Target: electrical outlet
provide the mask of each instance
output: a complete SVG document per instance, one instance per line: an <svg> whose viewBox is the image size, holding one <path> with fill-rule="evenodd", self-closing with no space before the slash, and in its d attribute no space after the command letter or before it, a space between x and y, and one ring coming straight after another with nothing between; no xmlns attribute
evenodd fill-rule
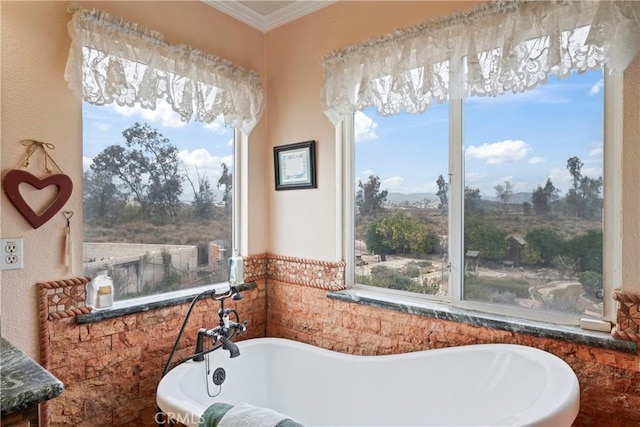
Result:
<svg viewBox="0 0 640 427"><path fill-rule="evenodd" d="M23 269L23 238L15 238L13 239L0 239L0 270L4 270Z"/></svg>

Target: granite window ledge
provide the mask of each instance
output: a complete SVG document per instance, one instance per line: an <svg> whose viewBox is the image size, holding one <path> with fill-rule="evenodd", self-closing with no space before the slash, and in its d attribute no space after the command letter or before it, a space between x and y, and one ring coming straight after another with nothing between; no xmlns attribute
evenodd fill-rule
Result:
<svg viewBox="0 0 640 427"><path fill-rule="evenodd" d="M178 291L114 302L112 307L105 309L94 309L91 313L78 315L76 317L76 323L81 324L93 323L104 320L111 319L142 312L174 306L186 303L190 303L201 293L212 289L212 285L205 286ZM236 286L240 292L248 291L256 288L256 284L253 282L241 284Z"/></svg>
<svg viewBox="0 0 640 427"><path fill-rule="evenodd" d="M381 293L349 289L341 291L331 291L326 294L328 298L374 307L388 309L413 314L472 325L525 334L546 338L561 340L629 353L636 354L636 343L632 341L618 340L603 332L584 330L576 326L560 325L518 318L452 307L450 305L434 302L406 300L389 296Z"/></svg>

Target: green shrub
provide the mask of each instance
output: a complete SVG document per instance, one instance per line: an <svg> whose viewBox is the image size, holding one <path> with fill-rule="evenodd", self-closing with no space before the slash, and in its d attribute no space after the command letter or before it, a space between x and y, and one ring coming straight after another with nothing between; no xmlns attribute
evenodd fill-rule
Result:
<svg viewBox="0 0 640 427"><path fill-rule="evenodd" d="M517 305L516 300L517 297L516 294L508 291L502 292L497 291L492 294L490 301L495 304L512 305Z"/></svg>
<svg viewBox="0 0 640 427"><path fill-rule="evenodd" d="M539 254L540 262L547 265L551 265L555 257L562 253L561 252L563 247L563 239L559 234L550 228L547 227L543 228L536 228L531 230L526 234L525 239L530 250L535 250Z"/></svg>
<svg viewBox="0 0 640 427"><path fill-rule="evenodd" d="M465 247L465 251L472 250L480 251L482 259L491 260L503 260L506 253L507 245L505 238L507 234L505 230L501 229L493 222L485 217L475 216L470 216L465 219L464 241Z"/></svg>
<svg viewBox="0 0 640 427"><path fill-rule="evenodd" d="M564 253L569 257L578 261L577 270L583 272L592 271L602 274L603 244L603 235L601 230L592 229L581 235L575 237L565 242L564 249Z"/></svg>
<svg viewBox="0 0 640 427"><path fill-rule="evenodd" d="M480 277L468 274L465 278L465 298L474 299L484 301L490 301L495 293L512 293L519 298L530 298L529 284L526 280L509 277L502 278L496 277Z"/></svg>
<svg viewBox="0 0 640 427"><path fill-rule="evenodd" d="M399 290L408 290L416 284L411 278L397 271L384 266L374 266L371 270L370 285Z"/></svg>
<svg viewBox="0 0 640 427"><path fill-rule="evenodd" d="M419 277L421 272L419 266L414 262L410 262L405 265L403 272L403 274L409 277L414 278Z"/></svg>
<svg viewBox="0 0 640 427"><path fill-rule="evenodd" d="M601 274L593 271L586 271L578 274L578 279L584 288L587 293L592 296L598 296L603 289L603 282Z"/></svg>

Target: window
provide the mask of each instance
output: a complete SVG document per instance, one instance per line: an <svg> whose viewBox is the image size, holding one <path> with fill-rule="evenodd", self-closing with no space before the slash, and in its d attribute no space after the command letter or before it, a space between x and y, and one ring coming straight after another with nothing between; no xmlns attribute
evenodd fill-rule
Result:
<svg viewBox="0 0 640 427"><path fill-rule="evenodd" d="M257 73L237 66L229 61L185 45L172 45L159 33L95 9L89 10L72 4L73 16L68 26L72 41L64 77L83 102L84 148L83 202L85 235L84 254L84 274L94 275L97 270L108 267L114 280L115 300L226 281L226 257L240 254L246 237L246 215L241 215L244 191L239 188L248 136L262 114L265 97Z"/></svg>
<svg viewBox="0 0 640 427"><path fill-rule="evenodd" d="M354 193L354 210L345 221L354 221L353 267L355 283L447 298L454 305L492 312L576 325L582 317L603 318L603 305L610 303L607 276L617 261L611 255L620 249L614 232L609 233L620 206L609 192L615 193L620 171L615 165L622 149L612 135L619 123L604 134L605 116L613 116L621 97L610 96L605 102L604 94L620 85L621 77L604 76L601 70L577 74L561 81L552 76L549 82L525 93L500 95L494 98L474 98L431 106L423 113L381 117L371 108L355 114L352 136L354 144L353 182L344 187ZM605 177L605 170L615 173Z"/></svg>
<svg viewBox="0 0 640 427"><path fill-rule="evenodd" d="M83 103L83 146L84 274L93 277L99 269L107 268L113 280L115 299L119 300L226 281L228 273L226 260L233 248L234 165L234 131L219 120L206 124L199 122L184 123L168 104L160 102L154 111L114 105L99 106Z"/></svg>
<svg viewBox="0 0 640 427"><path fill-rule="evenodd" d="M345 220L337 235L345 245L337 250L347 260L346 275L349 285L372 251L391 252L420 260L402 275L415 279L402 285L424 289L423 275L436 265L446 266L448 274L448 295L453 306L575 324L582 315L613 321L612 289L621 285L621 194L622 74L640 48L637 43L639 2L614 1L570 3L560 2L511 2L483 3L466 13L453 13L328 53L323 57L324 81L321 94L323 110L336 127L337 159L344 174L336 201ZM387 194L379 185L390 177L379 172L360 185L353 174L369 169L390 170L387 166L359 164L357 151L366 152L365 144L354 147L355 124L354 112L371 107L385 116L424 113L428 117L435 104L449 102L448 179L441 179L442 161L430 167L437 170L436 193L431 195L431 210L448 203L447 243L438 245L441 222L414 207L386 206L395 212L383 212ZM597 96L604 87L604 105L592 110L594 104L567 93L551 93L567 82ZM414 157L424 154L404 151L405 141L397 141L393 156L404 153L409 162L395 164L395 178L413 173ZM570 108L534 109L532 101L541 94L546 101L569 96ZM361 205L365 215L373 205L390 219L371 219L372 227L360 217L357 228L353 218ZM430 129L417 137L436 145L422 157L426 165L440 148L432 137L439 133ZM500 104L509 101L508 93L516 93L513 98L527 107L500 111ZM425 167L420 176L424 184L433 185L434 171ZM567 219L544 225L540 217L563 214ZM448 261L437 263L427 258L436 247ZM561 115L566 123L551 129L548 122ZM520 109L517 126L507 123L508 116ZM565 137L543 140L548 129ZM606 328L597 321L580 321L581 325ZM436 294L444 293L445 272L441 278ZM367 231L374 248L362 247ZM540 168L551 163L558 176ZM548 268L527 276L526 268ZM590 74L605 67L604 78ZM416 123L403 124L398 136ZM362 281L372 280L362 267ZM380 268L373 274L392 275ZM495 111L488 119L481 111ZM598 230L599 217L603 218L602 231ZM524 162L517 168L511 167L516 161Z"/></svg>
<svg viewBox="0 0 640 427"><path fill-rule="evenodd" d="M426 114L380 117L373 108L355 114L355 181L356 185L355 208L355 263L356 283L437 296L448 297L449 179L449 104L445 103L431 107Z"/></svg>

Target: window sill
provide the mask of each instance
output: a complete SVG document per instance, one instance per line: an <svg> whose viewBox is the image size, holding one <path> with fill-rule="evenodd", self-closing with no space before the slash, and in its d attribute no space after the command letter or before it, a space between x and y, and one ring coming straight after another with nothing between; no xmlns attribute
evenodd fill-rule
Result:
<svg viewBox="0 0 640 427"><path fill-rule="evenodd" d="M195 297L204 291L211 290L212 285L204 286L142 297L119 301L114 302L113 306L107 309L94 310L90 313L75 316L77 324L86 324L119 317L123 316L192 302ZM251 290L256 288L256 284L252 282L239 285L237 287L240 292Z"/></svg>
<svg viewBox="0 0 640 427"><path fill-rule="evenodd" d="M636 343L632 341L616 340L607 333L584 330L574 326L560 325L462 309L434 301L428 301L420 299L406 298L377 291L373 289L352 289L342 291L331 291L326 294L328 298L374 307L387 309L434 318L507 331L566 341L636 354Z"/></svg>

